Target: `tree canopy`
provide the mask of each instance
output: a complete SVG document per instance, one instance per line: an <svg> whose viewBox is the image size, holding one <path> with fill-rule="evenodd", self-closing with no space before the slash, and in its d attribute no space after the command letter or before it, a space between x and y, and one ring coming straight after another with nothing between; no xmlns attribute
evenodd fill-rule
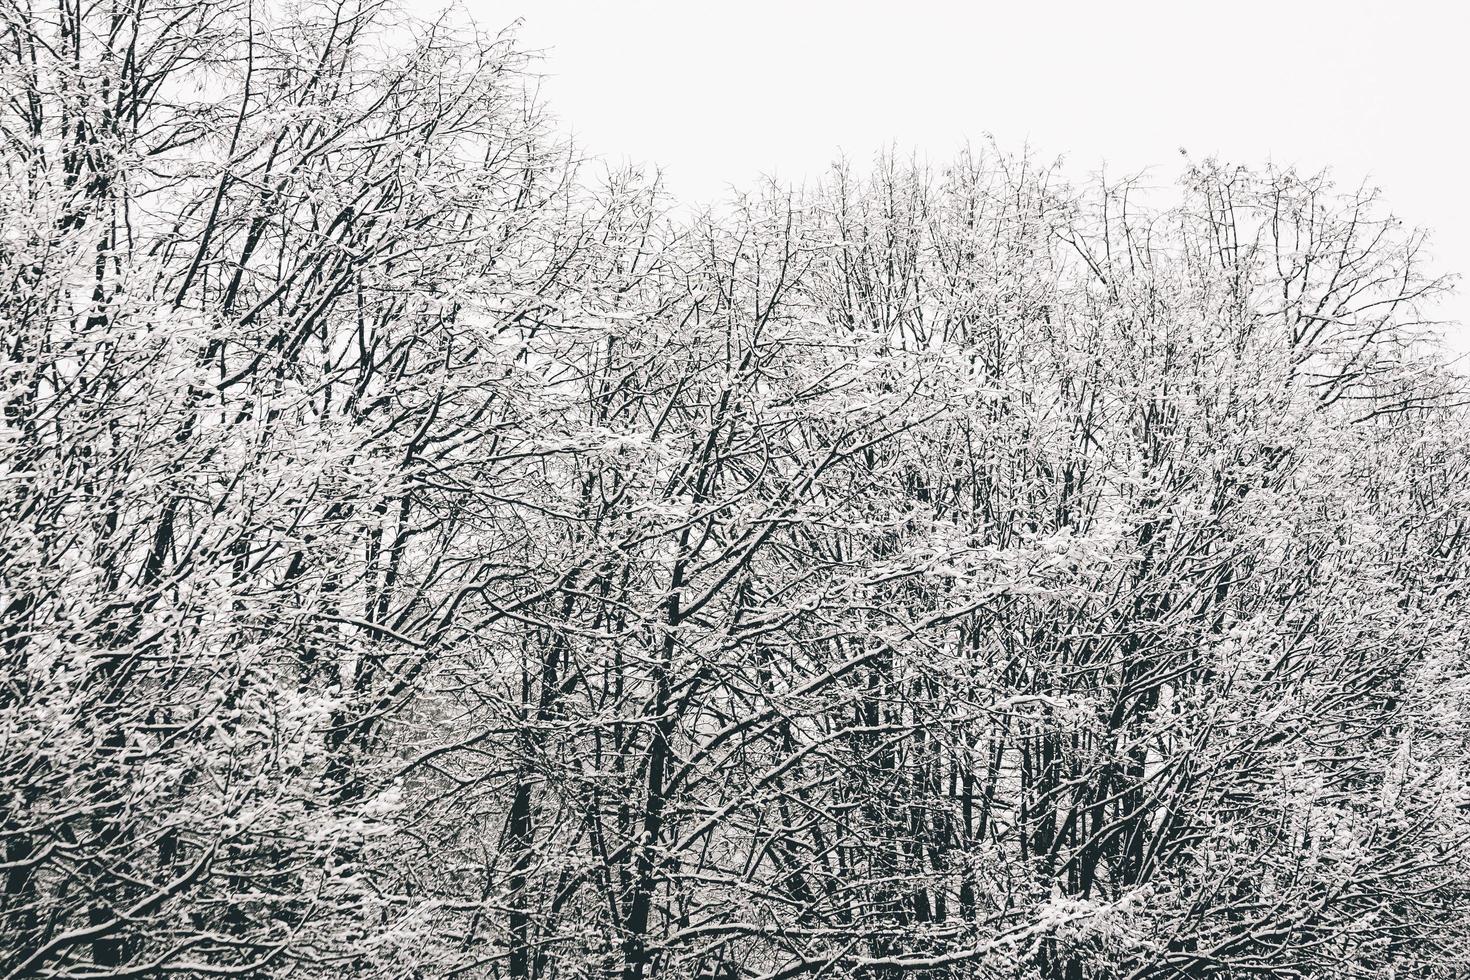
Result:
<svg viewBox="0 0 1470 980"><path fill-rule="evenodd" d="M799 191L769 182L695 217L681 216L655 176L583 162L545 114L513 36L403 16L377 0L3 0L0 40L0 977L489 978L1045 978L1451 978L1470 970L1470 452L1462 379L1439 350L1425 310L1448 283L1374 193L1291 170L1195 162L1171 190L1069 180L1054 164L985 146L934 167L883 154L869 167L837 166Z"/></svg>

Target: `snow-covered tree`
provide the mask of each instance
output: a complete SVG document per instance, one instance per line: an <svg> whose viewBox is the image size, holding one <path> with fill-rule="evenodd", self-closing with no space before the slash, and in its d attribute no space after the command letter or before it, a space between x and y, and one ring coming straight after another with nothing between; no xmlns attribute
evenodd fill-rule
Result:
<svg viewBox="0 0 1470 980"><path fill-rule="evenodd" d="M987 148L933 170L883 155L869 169L842 164L801 194L767 183L699 217L682 217L655 178L582 165L546 119L513 38L406 17L373 0L54 3L0 9L0 441L0 976L902 978L1453 977L1470 967L1470 659L1469 447L1461 380L1436 351L1420 310L1446 285L1423 268L1423 236L1325 176L1197 163L1171 192L1069 183L1056 168Z"/></svg>

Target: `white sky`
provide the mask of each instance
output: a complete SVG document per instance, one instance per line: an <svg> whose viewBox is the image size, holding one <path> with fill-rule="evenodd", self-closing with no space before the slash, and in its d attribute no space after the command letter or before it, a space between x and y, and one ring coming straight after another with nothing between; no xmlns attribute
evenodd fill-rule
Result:
<svg viewBox="0 0 1470 980"><path fill-rule="evenodd" d="M1272 160L1312 170L1330 164L1341 186L1366 180L1382 189L1389 206L1408 222L1432 228L1435 261L1443 271L1470 273L1470 112L1470 6L1448 0L1173 2L1138 0L1122 2L868 2L864 0L703 0L461 0L484 28L498 28L520 16L522 44L545 51L545 93L554 111L591 154L660 164L676 195L706 201L765 172L794 183L820 172L840 150L862 162L890 141L940 162L966 141L991 133L1006 150L1029 145L1046 159L1062 155L1068 175L1078 180L1106 165L1111 176L1151 166L1160 184L1174 181L1184 164L1177 150L1251 164ZM1445 317L1470 323L1470 281L1442 308ZM1454 330L1453 347L1470 351L1470 326Z"/></svg>

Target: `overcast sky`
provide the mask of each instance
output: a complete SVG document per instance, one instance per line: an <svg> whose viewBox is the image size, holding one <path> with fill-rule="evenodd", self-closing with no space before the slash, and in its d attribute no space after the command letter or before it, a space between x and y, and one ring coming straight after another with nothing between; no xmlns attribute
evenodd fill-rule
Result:
<svg viewBox="0 0 1470 980"><path fill-rule="evenodd" d="M1006 150L1028 145L1048 159L1062 155L1067 174L1082 179L1106 164L1110 176L1150 166L1159 183L1173 182L1184 165L1178 150L1240 162L1331 166L1342 186L1369 180L1405 220L1433 228L1436 263L1445 271L1470 272L1470 182L1465 105L1470 86L1466 6L1456 2L1181 2L857 2L636 0L602 3L572 0L463 0L483 27L498 27L520 16L523 44L544 50L545 92L555 112L592 154L660 164L674 193L705 201L766 172L792 182L820 172L840 150L862 161L890 141L940 162L966 141L992 134ZM1470 288L1463 287L1443 315L1470 323ZM1470 328L1459 328L1453 345L1470 350Z"/></svg>

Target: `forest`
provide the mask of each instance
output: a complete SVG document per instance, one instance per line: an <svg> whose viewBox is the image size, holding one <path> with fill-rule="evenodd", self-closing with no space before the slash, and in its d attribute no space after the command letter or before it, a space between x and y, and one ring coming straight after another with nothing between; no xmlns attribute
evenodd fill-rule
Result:
<svg viewBox="0 0 1470 980"><path fill-rule="evenodd" d="M655 171L599 164L536 97L537 62L507 33L402 12L382 0L0 0L0 979L238 978L249 980L955 980L1462 979L1470 964L1470 398L1431 314L1452 280L1372 189L1322 173L1194 159L1164 181L1078 179L1051 161L985 144L929 164L891 152L786 186L767 180L703 209L672 199Z"/></svg>

